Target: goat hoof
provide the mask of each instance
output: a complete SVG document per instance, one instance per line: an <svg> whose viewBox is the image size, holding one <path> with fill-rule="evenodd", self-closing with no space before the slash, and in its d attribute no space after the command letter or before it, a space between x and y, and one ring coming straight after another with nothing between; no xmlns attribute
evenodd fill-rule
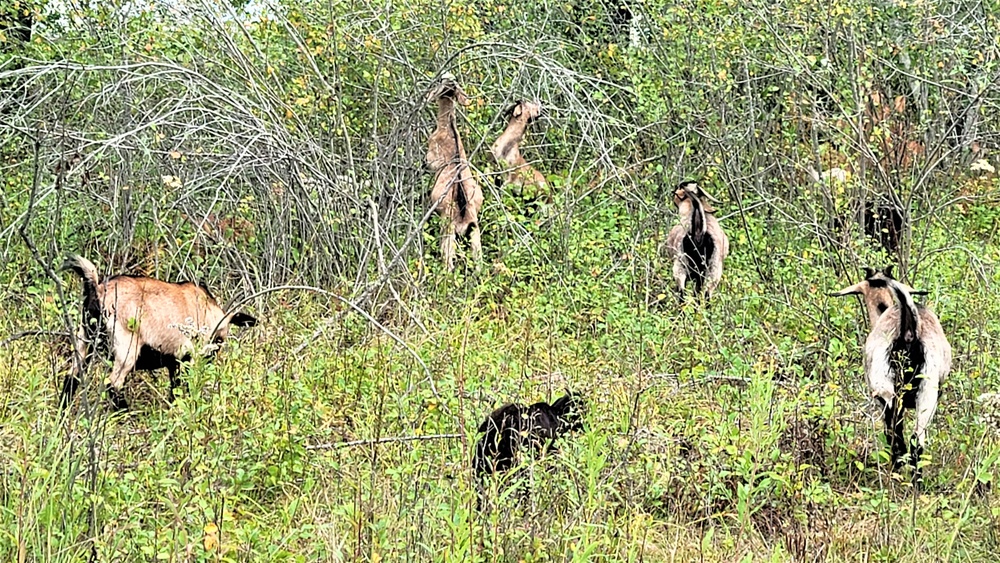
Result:
<svg viewBox="0 0 1000 563"><path fill-rule="evenodd" d="M122 391L110 388L108 390L108 397L112 408L117 411L128 410L129 406Z"/></svg>

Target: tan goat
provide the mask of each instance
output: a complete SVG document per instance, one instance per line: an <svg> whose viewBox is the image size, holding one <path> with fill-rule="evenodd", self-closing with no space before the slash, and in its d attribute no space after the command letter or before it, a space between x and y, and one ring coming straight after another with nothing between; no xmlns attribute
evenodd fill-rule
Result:
<svg viewBox="0 0 1000 563"><path fill-rule="evenodd" d="M64 380L61 402L65 407L71 401L95 345L105 348L109 346L114 361L107 392L115 408L128 408L122 392L125 379L134 369L148 370L167 367L170 378L170 398L180 383L178 375L179 362L196 354L210 357L229 336L230 326L250 327L258 323L254 317L240 312L225 313L205 287L191 282L171 283L145 277L115 276L99 283L97 270L92 262L80 256L70 256L61 268L73 271L83 279L83 324L75 340L80 362L74 362L73 372Z"/></svg>
<svg viewBox="0 0 1000 563"><path fill-rule="evenodd" d="M680 298L683 299L686 281L694 281L696 296L700 296L704 288L705 298L710 299L713 292L721 280L723 269L723 262L729 251L729 242L717 219L712 214L716 210L704 200L717 201L708 194L694 181L685 181L678 185L674 193L674 201L678 208L680 223L672 228L667 238L667 249L673 261L673 274Z"/></svg>
<svg viewBox="0 0 1000 563"><path fill-rule="evenodd" d="M504 112L504 116L509 120L505 130L491 147L491 152L496 162L502 169L503 174L498 177L497 187L503 187L503 181L520 189L523 195L525 187L534 187L533 193L540 196L544 191L547 184L544 176L529 164L520 153L519 146L529 125L533 123L542 113L542 106L537 102L522 101L517 102Z"/></svg>
<svg viewBox="0 0 1000 563"><path fill-rule="evenodd" d="M832 294L838 296L859 294L863 296L872 328L866 340L864 370L872 397L879 402L884 414L886 439L891 449L894 470L906 463L908 445L903 433L903 409L916 410L916 421L909 447L910 460L914 467L913 479L920 479L919 460L926 444L926 433L937 407L939 387L951 369L952 354L950 345L936 315L924 306L914 302L912 295L925 294L895 280L889 266L880 273L866 267L866 279Z"/></svg>
<svg viewBox="0 0 1000 563"><path fill-rule="evenodd" d="M426 99L438 102L437 126L429 138L426 163L429 169L436 174L431 194L431 199L443 221L443 231L441 243L441 252L447 271L454 270L457 236L468 233L471 257L479 269L482 259L481 237L478 216L484 201L483 192L472 171L456 125L456 102L467 106L468 100L453 76L446 73Z"/></svg>

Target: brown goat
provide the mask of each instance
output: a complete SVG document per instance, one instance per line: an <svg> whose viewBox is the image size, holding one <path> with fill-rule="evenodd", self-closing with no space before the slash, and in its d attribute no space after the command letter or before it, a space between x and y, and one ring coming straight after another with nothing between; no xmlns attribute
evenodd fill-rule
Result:
<svg viewBox="0 0 1000 563"><path fill-rule="evenodd" d="M674 201L678 208L680 223L672 228L667 238L667 248L673 261L673 274L677 287L679 298L683 300L686 281L694 281L696 297L700 297L704 288L705 299L710 299L713 292L722 279L723 263L729 252L729 240L713 214L715 210L707 201L717 201L708 194L694 181L685 181L678 185L674 192Z"/></svg>
<svg viewBox="0 0 1000 563"><path fill-rule="evenodd" d="M428 101L438 101L438 110L436 128L429 138L426 162L429 169L436 174L430 199L444 222L441 246L442 255L448 272L454 269L457 236L468 233L470 242L470 254L478 269L482 259L481 239L478 214L483 205L484 197L480 186L473 174L463 145L457 129L455 103L467 106L468 100L453 76L446 73L427 97Z"/></svg>
<svg viewBox="0 0 1000 563"><path fill-rule="evenodd" d="M505 131L501 135L491 146L491 152L497 164L503 168L504 175L497 176L498 187L503 187L503 180L523 191L526 186L533 186L536 194L544 191L547 185L544 176L529 164L520 153L519 146L529 125L535 121L542 113L542 108L539 102L522 101L517 102L503 113L508 120Z"/></svg>
<svg viewBox="0 0 1000 563"><path fill-rule="evenodd" d="M109 349L114 363L109 380L108 392L114 408L128 408L122 392L125 379L134 369L151 370L167 367L170 378L170 398L180 383L177 373L180 361L188 359L195 353L209 358L229 336L230 326L251 327L257 324L256 318L243 313L223 311L206 287L191 282L171 283L145 277L115 276L99 283L97 269L92 262L80 256L70 256L62 266L63 270L72 270L83 279L83 323L76 337L76 348L80 358L64 382L60 404L66 407L72 399L95 345Z"/></svg>

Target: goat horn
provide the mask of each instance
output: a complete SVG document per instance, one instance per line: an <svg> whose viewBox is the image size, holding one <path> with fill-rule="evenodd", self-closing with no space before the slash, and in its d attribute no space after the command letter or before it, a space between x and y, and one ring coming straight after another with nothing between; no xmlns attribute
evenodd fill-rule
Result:
<svg viewBox="0 0 1000 563"><path fill-rule="evenodd" d="M700 195L715 203L722 203L721 201L715 198L709 194L703 189L699 186L698 185L698 190Z"/></svg>

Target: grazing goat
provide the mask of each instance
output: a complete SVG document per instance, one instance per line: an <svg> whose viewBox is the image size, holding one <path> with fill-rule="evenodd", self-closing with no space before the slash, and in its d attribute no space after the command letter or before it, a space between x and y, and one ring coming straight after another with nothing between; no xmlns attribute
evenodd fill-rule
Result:
<svg viewBox="0 0 1000 563"><path fill-rule="evenodd" d="M723 270L723 262L729 251L729 242L717 219L712 214L715 210L704 199L719 202L708 194L694 181L686 181L679 184L674 192L674 201L678 208L681 223L673 227L668 235L667 244L668 251L673 261L673 273L680 299L683 300L685 284L689 281L694 281L696 295L700 296L704 292L706 299L710 299L722 276Z"/></svg>
<svg viewBox="0 0 1000 563"><path fill-rule="evenodd" d="M230 326L251 327L257 324L255 317L239 312L225 313L205 286L190 282L170 283L150 278L118 275L99 283L96 265L81 256L70 256L62 266L63 270L72 270L83 279L83 322L76 339L76 347L79 357L71 373L64 382L60 404L68 406L80 382L81 373L89 363L92 348L96 346L105 349L110 345L113 367L109 380L108 395L116 409L128 408L122 392L125 379L134 369L153 370L164 367L168 369L170 380L170 399L180 383L177 373L180 361L188 359L195 353L209 358L229 336ZM198 341L202 343L202 348L195 348Z"/></svg>
<svg viewBox="0 0 1000 563"><path fill-rule="evenodd" d="M478 268L481 264L482 256L480 228L478 222L478 216L484 201L483 193L473 174L463 145L457 129L455 103L467 106L468 100L453 76L445 73L438 84L428 95L428 102L437 100L438 108L436 127L429 139L426 160L427 167L436 174L431 194L431 199L444 223L441 250L446 269L451 272L454 268L457 235L469 234L470 253Z"/></svg>
<svg viewBox="0 0 1000 563"><path fill-rule="evenodd" d="M509 470L518 464L519 451L527 449L537 452L545 452L554 450L554 440L567 433L582 428L582 416L585 404L581 395L570 393L551 404L540 402L526 407L518 404L507 404L493 411L477 430L485 434L476 445L473 467L478 477Z"/></svg>
<svg viewBox="0 0 1000 563"><path fill-rule="evenodd" d="M914 482L920 479L919 459L925 446L927 429L936 410L939 386L951 369L951 349L938 319L929 309L913 301L912 295L927 293L915 290L893 279L890 266L879 272L866 267L866 279L830 295L839 296L861 294L865 302L872 327L865 344L865 373L872 396L880 403L884 414L886 439L891 448L894 471L905 462L908 446L903 436L903 409L916 409L916 422L909 448L914 469Z"/></svg>
<svg viewBox="0 0 1000 563"><path fill-rule="evenodd" d="M491 147L491 152L497 164L503 168L503 174L496 176L497 187L502 188L505 182L518 188L518 197L538 197L545 190L547 183L543 175L530 165L520 153L519 146L529 125L535 121L542 113L542 106L537 102L522 101L517 102L503 113L508 120L506 129ZM525 187L534 188L526 194Z"/></svg>

